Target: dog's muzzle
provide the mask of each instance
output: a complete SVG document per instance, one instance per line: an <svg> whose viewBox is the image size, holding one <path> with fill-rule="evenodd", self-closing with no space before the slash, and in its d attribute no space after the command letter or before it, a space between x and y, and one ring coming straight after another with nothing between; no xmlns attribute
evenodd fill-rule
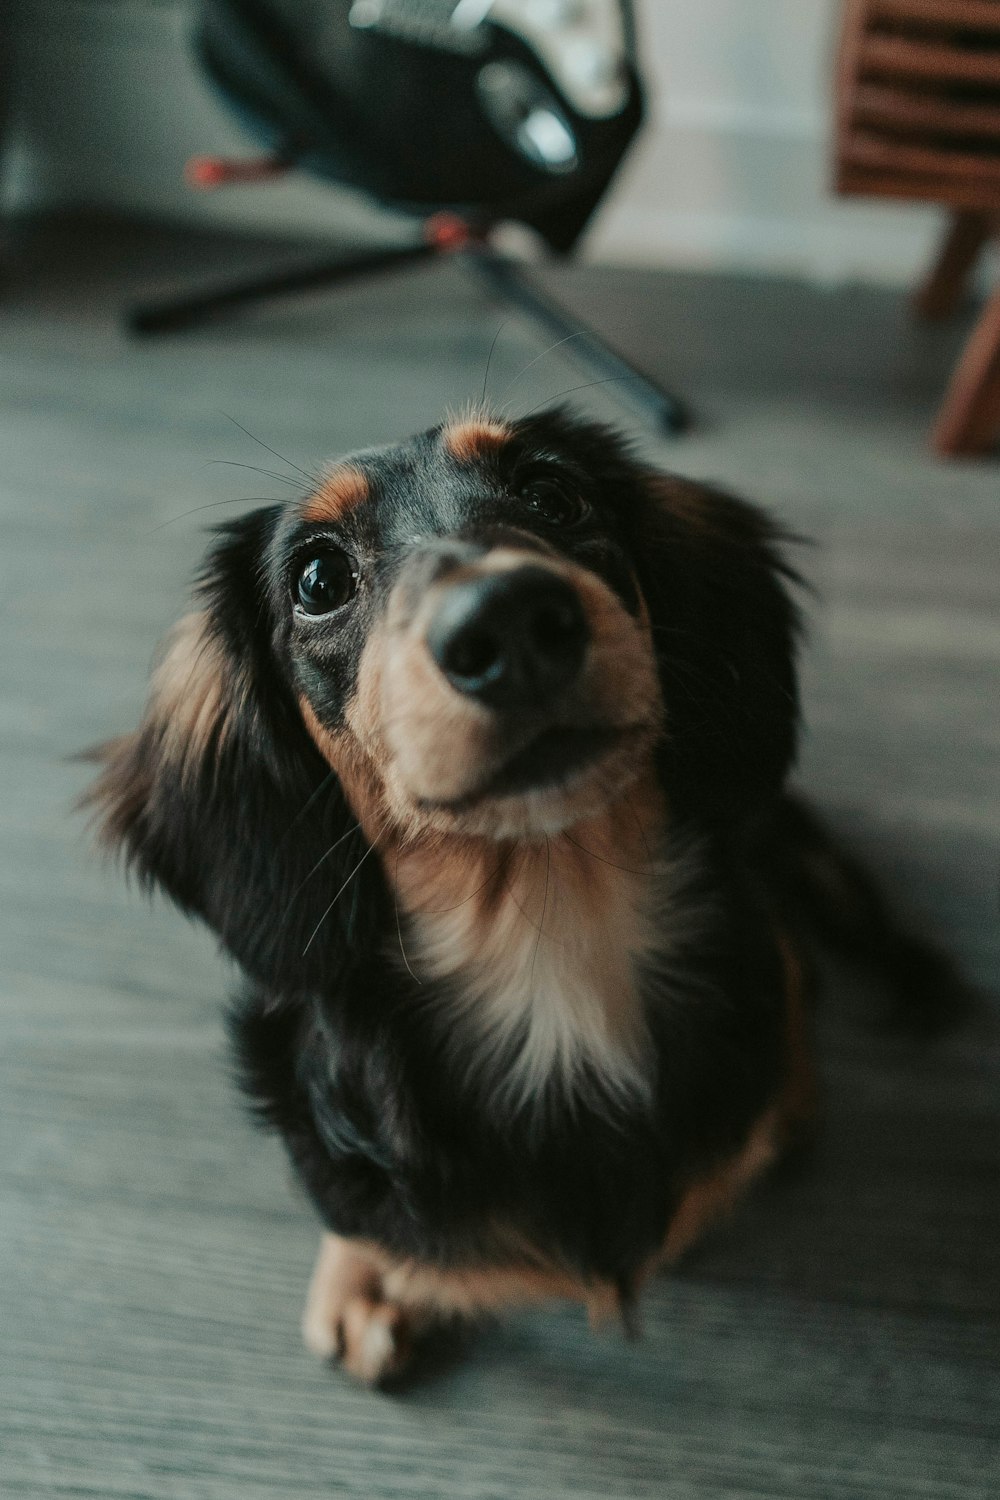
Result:
<svg viewBox="0 0 1000 1500"><path fill-rule="evenodd" d="M631 779L659 719L658 683L646 628L594 571L553 553L537 539L505 535L483 539L453 538L409 556L388 599L384 624L367 644L348 721L361 743L371 745L393 808L401 821L420 819L497 838L548 833L600 805Z"/></svg>

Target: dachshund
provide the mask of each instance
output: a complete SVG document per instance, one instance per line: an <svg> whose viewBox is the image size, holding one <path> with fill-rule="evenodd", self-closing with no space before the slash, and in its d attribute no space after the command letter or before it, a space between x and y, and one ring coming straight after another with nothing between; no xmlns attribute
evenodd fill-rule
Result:
<svg viewBox="0 0 1000 1500"><path fill-rule="evenodd" d="M784 557L785 536L760 509L720 491L642 465L617 433L558 408L511 421L476 409L398 445L360 452L331 466L306 493L218 528L189 611L164 643L139 728L95 751L103 766L89 797L105 841L142 880L209 925L245 975L230 1025L241 1081L260 1120L278 1132L325 1229L302 1324L307 1346L371 1385L398 1377L427 1332L447 1321L549 1297L579 1300L594 1319L616 1312L631 1326L638 1292L656 1268L674 1263L784 1151L808 1136L815 1114L809 926L868 963L930 1015L942 973L921 943L901 935L864 872L842 856L812 812L785 791L798 733L796 575Z"/></svg>

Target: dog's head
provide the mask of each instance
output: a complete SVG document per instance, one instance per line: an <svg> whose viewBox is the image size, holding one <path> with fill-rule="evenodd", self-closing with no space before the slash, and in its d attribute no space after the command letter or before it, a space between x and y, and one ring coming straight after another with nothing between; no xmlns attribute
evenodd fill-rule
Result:
<svg viewBox="0 0 1000 1500"><path fill-rule="evenodd" d="M104 772L93 794L109 842L123 845L142 875L209 920L239 959L263 977L312 981L344 942L343 924L328 923L320 945L303 945L337 883L385 837L446 839L541 840L614 803L643 772L656 774L670 821L718 834L738 831L779 788L793 753L795 729L794 622L771 527L758 511L725 495L643 469L608 430L552 412L509 423L483 416L452 422L405 443L342 460L306 498L256 512L222 529L199 585L196 609L179 624L155 671L144 721L136 732L106 748ZM355 936L380 903L369 885L367 903L354 892L347 908Z"/></svg>

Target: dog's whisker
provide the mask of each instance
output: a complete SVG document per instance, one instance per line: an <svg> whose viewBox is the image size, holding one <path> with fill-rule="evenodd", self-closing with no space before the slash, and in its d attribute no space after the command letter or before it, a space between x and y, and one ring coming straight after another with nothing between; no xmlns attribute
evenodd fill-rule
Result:
<svg viewBox="0 0 1000 1500"><path fill-rule="evenodd" d="M530 847L525 849L524 854L510 882L505 883L505 890L514 905L524 919L533 930L540 933L540 928L531 918L525 908L518 899L513 888L516 881L521 874L532 851Z"/></svg>
<svg viewBox="0 0 1000 1500"><path fill-rule="evenodd" d="M602 379L588 382L565 389L553 396L547 396L526 411L519 415L519 420L524 420L542 407L546 406L555 401L560 401L567 396L599 386L641 378L636 375L621 375L613 377L606 377Z"/></svg>
<svg viewBox="0 0 1000 1500"><path fill-rule="evenodd" d="M501 323L495 334L490 347L483 379L482 391L480 399L480 408L485 410L489 375L493 356L502 331L514 320L508 318Z"/></svg>
<svg viewBox="0 0 1000 1500"><path fill-rule="evenodd" d="M455 911L466 905L491 884L500 875L506 861L501 860L491 873L471 892L461 901L449 907L428 910L424 915L444 915Z"/></svg>
<svg viewBox="0 0 1000 1500"><path fill-rule="evenodd" d="M574 847L592 859L622 873L641 876L649 873L649 869L636 869L619 864L587 848L572 837L567 830L563 830L561 837Z"/></svg>
<svg viewBox="0 0 1000 1500"><path fill-rule="evenodd" d="M147 535L151 535L178 521L206 510L228 505L243 504L252 504L257 505L271 503L278 503L255 497L237 497L211 502L197 506L169 518L165 521L150 529Z"/></svg>
<svg viewBox="0 0 1000 1500"><path fill-rule="evenodd" d="M299 883L288 902L281 920L283 926L287 922L294 904L305 887L333 852L349 838L360 829L360 824L355 824L328 847L305 876Z"/></svg>
<svg viewBox="0 0 1000 1500"><path fill-rule="evenodd" d="M221 413L249 438L270 453L289 468L301 475L312 484L320 483L319 476L312 474L291 461L257 437L229 413L220 409Z"/></svg>
<svg viewBox="0 0 1000 1500"><path fill-rule="evenodd" d="M525 365L506 385L497 400L498 409L503 412L503 403L505 398L516 383L538 363L556 349L569 342L582 336L582 330L578 330L555 341Z"/></svg>
<svg viewBox="0 0 1000 1500"><path fill-rule="evenodd" d="M222 459L211 459L205 461L203 467L216 466L223 466L236 467L263 475L285 484L294 489L301 490L300 482L280 473L241 461Z"/></svg>
<svg viewBox="0 0 1000 1500"><path fill-rule="evenodd" d="M385 830L385 824L378 834L362 855L354 868L340 887L321 916L302 951L303 958L309 950L334 907L357 875L364 864L377 847L378 839Z"/></svg>
<svg viewBox="0 0 1000 1500"><path fill-rule="evenodd" d="M390 817L385 817L363 854L337 891L309 936L309 941L303 949L303 958L307 954L315 941L322 926L333 908L340 899L370 854L378 850L379 839L391 823ZM348 837L358 831L361 826L359 822L355 828L349 828L344 837ZM343 844L343 837L338 842Z"/></svg>
<svg viewBox="0 0 1000 1500"><path fill-rule="evenodd" d="M291 820L286 829L283 838L287 838L300 821L313 806L322 793L329 788L331 784L337 782L337 773L332 768L321 780L311 793L303 805Z"/></svg>
<svg viewBox="0 0 1000 1500"><path fill-rule="evenodd" d="M401 850L401 845L397 843L396 856L396 867L393 892L396 928L399 948L403 963L410 976L418 986L423 984L414 972L408 959L403 942L399 904L399 865Z"/></svg>

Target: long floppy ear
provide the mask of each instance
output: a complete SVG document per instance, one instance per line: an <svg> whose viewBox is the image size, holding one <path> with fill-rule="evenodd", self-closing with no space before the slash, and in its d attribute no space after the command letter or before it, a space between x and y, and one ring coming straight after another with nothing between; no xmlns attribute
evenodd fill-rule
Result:
<svg viewBox="0 0 1000 1500"><path fill-rule="evenodd" d="M763 809L778 792L794 758L799 721L795 655L798 615L788 588L799 579L781 555L782 533L758 508L715 489L661 474L642 473L638 501L633 513L633 553L651 620L666 709L666 731L661 764L672 807L679 818L689 812L720 829L731 829Z"/></svg>
<svg viewBox="0 0 1000 1500"><path fill-rule="evenodd" d="M104 768L84 802L96 811L102 842L122 854L147 888L160 887L183 909L206 920L235 958L255 977L288 989L333 982L367 923L375 923L381 903L380 881L369 860L333 907L330 902L367 849L336 780L306 732L273 650L273 626L262 565L279 509L272 506L220 529L197 586L195 605L164 643L139 728L94 752Z"/></svg>

